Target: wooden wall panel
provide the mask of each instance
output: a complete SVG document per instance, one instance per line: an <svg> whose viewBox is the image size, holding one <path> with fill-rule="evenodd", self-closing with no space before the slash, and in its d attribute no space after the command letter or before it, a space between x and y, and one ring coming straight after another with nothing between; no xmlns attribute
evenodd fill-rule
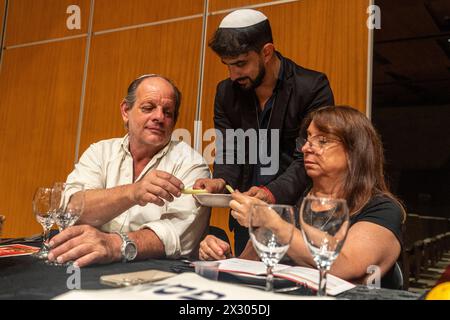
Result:
<svg viewBox="0 0 450 320"><path fill-rule="evenodd" d="M41 231L31 214L31 199L33 191L37 185L64 179L72 168L84 58L85 38L6 51L0 81L0 122L7 124L1 128L0 147L10 152L0 154L0 189L6 197L0 201L0 213L7 214L6 236L23 235ZM94 34L91 45L80 149L80 154L92 143L98 140L121 136L125 133L119 110L119 105L131 80L143 73L161 73L173 79L183 93L183 102L177 127L187 128L192 134L196 110L202 26L202 17L160 25L104 34ZM302 0L258 8L271 19L276 47L280 52L305 67L325 72L329 77L338 104L350 104L364 111L366 96L367 45L366 10L370 0ZM11 0L6 38L6 46L87 33L90 0ZM95 0L94 27L95 32L169 19L202 14L204 0L191 0L187 6L185 0L162 1L150 0ZM201 118L204 131L213 127L213 100L217 83L228 76L226 69L212 51L207 47L206 56ZM263 4L264 0L209 0L209 13L243 6ZM66 27L67 5L78 4L82 10L82 29L69 31ZM211 223L228 231L228 210L216 210L213 214ZM207 35L209 40L223 15L209 16ZM70 76L70 80L62 84L57 80ZM19 105L25 112L15 113ZM22 134L31 127L30 136ZM204 140L203 148L210 142ZM51 119L50 114L59 114ZM34 159L30 165L28 159Z"/></svg>
<svg viewBox="0 0 450 320"><path fill-rule="evenodd" d="M9 46L31 42L82 34L87 32L89 18L90 0L9 0L6 41L5 44ZM69 5L79 5L81 12L81 29L68 30L66 22L70 15L66 13L67 9Z"/></svg>
<svg viewBox="0 0 450 320"><path fill-rule="evenodd" d="M188 20L143 28L95 36L92 41L87 87L87 92L80 151L80 155L91 143L100 140L124 135L124 129L122 119L120 115L119 106L125 94L129 83L139 75L151 73L159 73L173 80L182 93L182 103L177 128L185 128L192 132L196 108L202 21L202 18Z"/></svg>
<svg viewBox="0 0 450 320"><path fill-rule="evenodd" d="M0 212L7 217L6 225L3 236L8 237L23 236L42 232L32 213L31 201L36 187L49 185L58 180L64 180L73 167L84 57L85 39L74 40L30 47L6 50L0 77L0 124L0 173Z"/></svg>
<svg viewBox="0 0 450 320"><path fill-rule="evenodd" d="M366 25L367 15L366 11L369 4L369 0L320 0L318 1L302 1L290 4L271 7L263 10L275 21L272 26L277 48L284 54L305 67L324 72L328 75L335 97L336 104L345 104L350 105L365 113L366 107L368 40L368 29ZM284 21L291 21L292 24L282 23Z"/></svg>
<svg viewBox="0 0 450 320"><path fill-rule="evenodd" d="M194 15L203 13L203 0L189 0L189 3L185 0L156 1L142 0L96 0L95 4L94 19L94 31L98 31L158 21Z"/></svg>
<svg viewBox="0 0 450 320"><path fill-rule="evenodd" d="M209 5L209 12L213 12L223 10L230 9L247 6L255 5L270 2L272 2L268 0L210 0Z"/></svg>
<svg viewBox="0 0 450 320"><path fill-rule="evenodd" d="M324 72L329 78L335 97L336 104L348 104L365 112L367 75L368 30L366 26L368 0L306 0L301 1L258 8L270 18L276 48L285 56L293 60L304 67ZM203 99L201 116L203 123L203 131L213 127L213 108L215 89L218 82L228 77L227 69L213 51L208 48L206 52L205 63L205 75L203 87ZM228 215L226 210L213 210L212 224L222 226L228 226ZM225 14L209 16L207 35L209 40ZM222 4L226 2L229 4L236 1L218 1Z"/></svg>
<svg viewBox="0 0 450 320"><path fill-rule="evenodd" d="M3 21L4 23L5 14L6 0L0 0L0 42L3 32ZM1 51L1 47L0 49Z"/></svg>

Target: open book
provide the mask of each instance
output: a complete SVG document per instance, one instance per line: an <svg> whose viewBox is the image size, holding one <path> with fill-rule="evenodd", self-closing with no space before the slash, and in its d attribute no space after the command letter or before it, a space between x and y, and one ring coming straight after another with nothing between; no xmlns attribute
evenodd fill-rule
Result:
<svg viewBox="0 0 450 320"><path fill-rule="evenodd" d="M308 287L314 290L318 290L319 272L315 269L304 267L292 266L281 264L277 264L273 269L274 276L290 280ZM233 258L231 259L221 260L219 268L220 272L226 272L242 274L257 275L266 275L266 267L263 262L259 261L246 260L237 258ZM327 288L326 290L328 295L334 296L351 289L356 286L351 283L330 274L327 275Z"/></svg>

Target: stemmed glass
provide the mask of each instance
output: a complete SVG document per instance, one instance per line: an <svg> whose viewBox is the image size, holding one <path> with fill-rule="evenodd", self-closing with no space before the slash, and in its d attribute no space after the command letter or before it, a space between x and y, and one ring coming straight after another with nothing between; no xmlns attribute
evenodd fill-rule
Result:
<svg viewBox="0 0 450 320"><path fill-rule="evenodd" d="M321 198L313 197L305 197L302 203L300 211L300 224L303 237L311 253L319 271L319 284L317 294L319 296L326 296L327 275L333 263L338 256L342 248L346 238L349 226L349 214L347 204L344 199Z"/></svg>
<svg viewBox="0 0 450 320"><path fill-rule="evenodd" d="M39 187L35 192L32 203L33 212L36 218L36 219L43 228L43 239L41 247L39 251L33 254L34 257L45 260L48 256L49 250L48 243L51 229L54 223L52 212L51 202L52 188L43 187Z"/></svg>
<svg viewBox="0 0 450 320"><path fill-rule="evenodd" d="M68 183L58 182L54 184L52 194L52 207L55 208L53 212L53 218L60 232L75 224L82 214L84 210L85 200L85 194L84 185L80 183ZM63 265L55 262L54 265ZM70 265L70 262L66 263Z"/></svg>
<svg viewBox="0 0 450 320"><path fill-rule="evenodd" d="M266 285L266 291L273 291L273 268L287 252L293 235L294 227L294 211L292 206L282 205L253 205L250 213L249 222L249 234L254 248L261 260L267 266Z"/></svg>

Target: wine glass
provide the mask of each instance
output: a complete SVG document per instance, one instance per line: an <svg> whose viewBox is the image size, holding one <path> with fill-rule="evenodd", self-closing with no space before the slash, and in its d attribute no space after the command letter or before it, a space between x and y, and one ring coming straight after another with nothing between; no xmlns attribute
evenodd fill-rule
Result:
<svg viewBox="0 0 450 320"><path fill-rule="evenodd" d="M327 274L330 269L332 264L338 256L341 250L346 238L349 226L349 214L346 200L342 199L323 198L311 197L304 198L300 211L300 224L303 237L311 253L319 271L319 284L317 294L319 296L326 296Z"/></svg>
<svg viewBox="0 0 450 320"><path fill-rule="evenodd" d="M39 187L35 192L32 203L33 212L36 218L36 219L43 228L43 238L41 247L39 251L33 254L34 257L45 260L47 258L49 251L48 243L51 229L54 223L52 212L51 202L52 188L44 187Z"/></svg>
<svg viewBox="0 0 450 320"><path fill-rule="evenodd" d="M261 260L267 266L266 285L266 291L273 291L273 268L287 252L293 235L294 227L294 212L292 206L284 205L268 205L253 205L250 213L249 222L249 234L254 248Z"/></svg>
<svg viewBox="0 0 450 320"><path fill-rule="evenodd" d="M70 183L58 182L54 184L52 194L52 207L56 209L53 210L53 218L60 232L74 225L83 213L85 202L85 194L84 185L80 183ZM55 262L54 265L66 265ZM70 265L70 262L66 263Z"/></svg>

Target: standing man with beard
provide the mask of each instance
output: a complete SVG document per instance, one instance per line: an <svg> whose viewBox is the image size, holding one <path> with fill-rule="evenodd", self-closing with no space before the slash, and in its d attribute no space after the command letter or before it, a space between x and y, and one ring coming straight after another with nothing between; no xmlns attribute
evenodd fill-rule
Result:
<svg viewBox="0 0 450 320"><path fill-rule="evenodd" d="M230 13L222 20L209 45L229 71L229 78L218 83L215 99L214 120L215 128L223 139L217 139L216 154L214 166L213 179L198 179L193 188L207 189L211 193L224 193L226 184L269 203L294 204L306 188L307 180L304 168L302 155L295 151L295 140L298 136L301 122L309 112L320 107L334 104L333 94L325 74L302 68L276 51L273 43L271 27L268 18L258 10L242 9ZM239 255L247 243L249 231L237 223L230 214L230 230L235 231L235 254ZM240 128L248 139L255 131L258 138L256 155L251 152L255 150L255 145L248 141L241 145L235 140ZM209 235L205 240L210 247L216 245L223 248L224 256L229 249L222 241ZM245 157L245 164L237 160L241 157ZM269 163L266 158L260 155L268 155ZM266 170L275 166L275 170Z"/></svg>

